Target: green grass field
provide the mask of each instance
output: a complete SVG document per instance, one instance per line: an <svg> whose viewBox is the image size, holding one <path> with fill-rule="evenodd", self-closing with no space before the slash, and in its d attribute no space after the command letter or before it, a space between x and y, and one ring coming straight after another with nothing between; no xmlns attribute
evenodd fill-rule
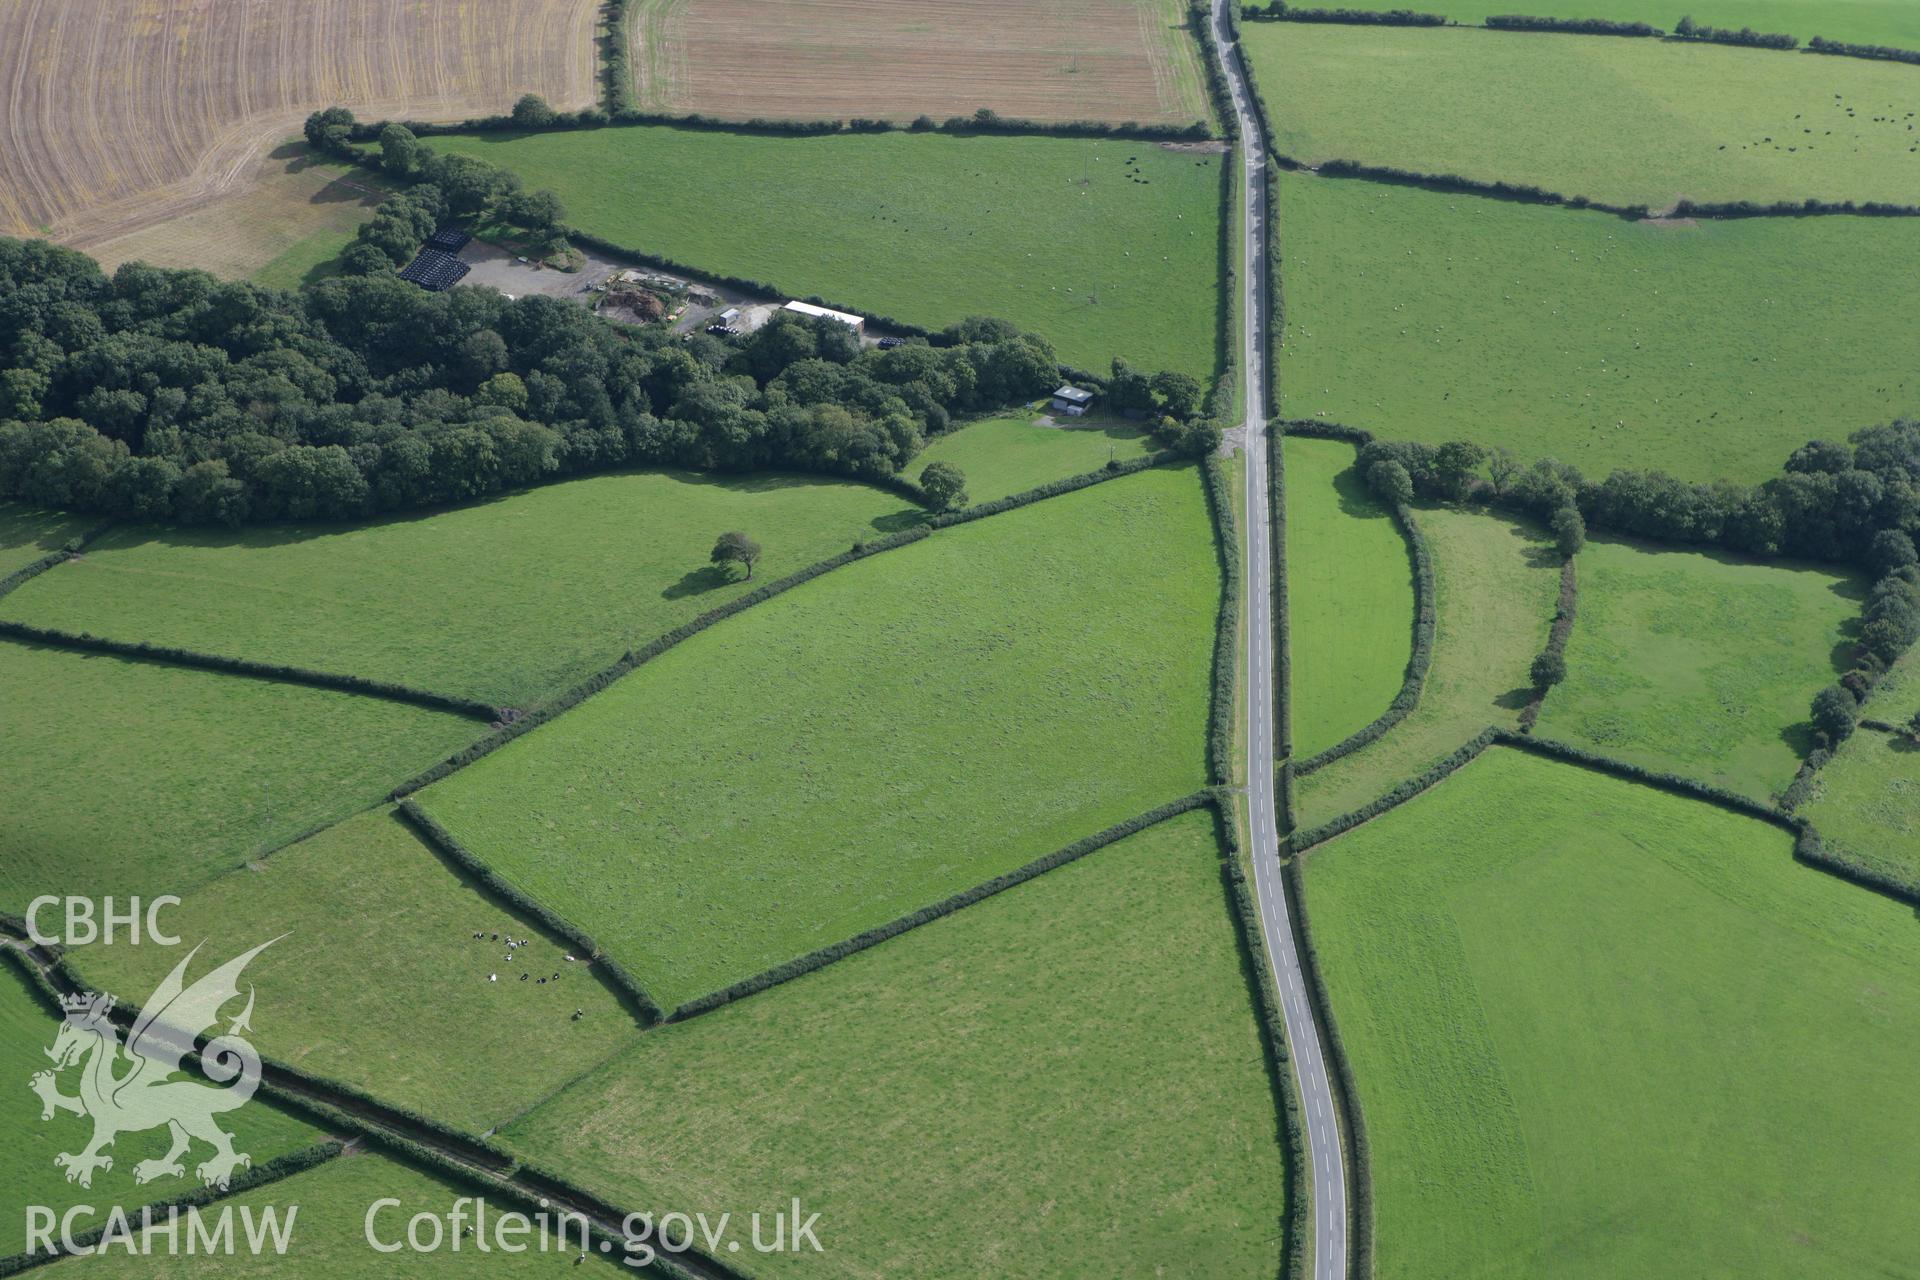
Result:
<svg viewBox="0 0 1920 1280"><path fill-rule="evenodd" d="M1028 490L1058 479L1097 470L1112 460L1125 461L1151 452L1156 446L1138 425L1120 420L1069 426L1041 426L1028 414L975 421L936 438L904 471L915 480L930 462L943 461L959 468L965 476L970 503L979 504Z"/></svg>
<svg viewBox="0 0 1920 1280"><path fill-rule="evenodd" d="M1701 25L1737 29L1747 25L1761 31L1794 34L1804 42L1816 35L1852 42L1920 49L1920 9L1906 0L1709 0L1705 5L1683 1L1678 7L1670 0L1533 0L1524 9L1529 14L1561 18L1603 18L1616 21L1647 22L1663 30L1673 30L1684 12ZM1479 23L1500 7L1483 0L1439 0L1421 5L1422 10L1441 13L1460 23Z"/></svg>
<svg viewBox="0 0 1920 1280"><path fill-rule="evenodd" d="M1200 787L1219 576L1204 493L1193 468L1144 472L960 527L846 567L692 638L559 719L425 790L420 801L480 858L592 935L667 1008L902 915Z"/></svg>
<svg viewBox="0 0 1920 1280"><path fill-rule="evenodd" d="M505 1138L540 1162L625 1205L773 1206L795 1196L821 1216L821 1238L834 1274L865 1277L1078 1276L1273 1276L1280 1265L1285 1176L1273 1099L1221 883L1210 817L1191 813L810 975L689 1021L647 1032L633 1050L509 1129ZM809 1254L752 1259L755 1276L811 1275L823 1262Z"/></svg>
<svg viewBox="0 0 1920 1280"><path fill-rule="evenodd" d="M137 1215L137 1207L197 1190L202 1184L193 1167L208 1158L213 1148L196 1141L185 1160L185 1176L137 1184L133 1171L139 1162L164 1156L170 1144L165 1128L119 1134L109 1152L114 1167L94 1172L91 1189L67 1182L65 1170L54 1164L56 1154L81 1152L95 1130L92 1119L60 1110L43 1122L40 1099L28 1088L29 1079L52 1066L44 1051L53 1045L61 1022L39 1000L12 963L0 964L0 1069L7 1084L0 1107L0 1174L5 1183L4 1212L0 1212L0 1259L27 1248L25 1205L45 1206L62 1215L75 1206L92 1205L96 1211L73 1219L75 1235L101 1223L116 1205ZM222 1118L221 1127L235 1138L235 1150L249 1154L256 1165L322 1140L323 1135L307 1124L262 1102L251 1103ZM60 1072L55 1081L63 1096L79 1093L80 1066ZM115 993L134 1001L145 1000L148 989ZM185 952L169 956L176 964Z"/></svg>
<svg viewBox="0 0 1920 1280"><path fill-rule="evenodd" d="M1909 881L1920 882L1920 750L1905 738L1862 728L1816 776L1813 798L1796 812L1812 821L1826 845ZM1877 702L1868 713L1879 714Z"/></svg>
<svg viewBox="0 0 1920 1280"><path fill-rule="evenodd" d="M5 576L59 549L69 540L83 533L92 523L82 516L47 511L11 502L0 502L0 578Z"/></svg>
<svg viewBox="0 0 1920 1280"><path fill-rule="evenodd" d="M391 787L486 732L477 721L367 697L6 642L0 646L0 813L0 908L17 911L39 894L75 892L92 896L179 893L307 829L378 801Z"/></svg>
<svg viewBox="0 0 1920 1280"><path fill-rule="evenodd" d="M236 1236L241 1232L240 1209L259 1214L275 1206L282 1222L297 1205L290 1245L283 1257L268 1251L256 1257L243 1247L230 1255L184 1256L185 1225L181 1226L182 1256L170 1256L160 1241L149 1256L131 1256L123 1248L91 1258L64 1261L48 1274L62 1279L132 1277L145 1280L335 1280L339 1277L433 1277L478 1274L507 1277L541 1276L559 1280L584 1274L597 1280L636 1273L589 1249L590 1263L575 1266L581 1250L578 1228L564 1240L530 1231L505 1241L525 1247L524 1252L504 1253L494 1232L500 1214L521 1208L497 1193L487 1196L488 1252L479 1251L474 1236L463 1237L457 1251L445 1218L457 1201L476 1192L382 1155L363 1152L340 1156L320 1166L234 1198ZM444 1233L437 1252L404 1247L393 1253L377 1252L368 1242L368 1214L378 1200L396 1198L400 1204L380 1207L371 1222L374 1236L382 1245L406 1244L409 1218L421 1213L437 1218ZM432 1241L431 1228L422 1226L420 1240ZM467 1222L473 1221L473 1206L467 1205Z"/></svg>
<svg viewBox="0 0 1920 1280"><path fill-rule="evenodd" d="M1552 455L1598 479L1617 467L1659 468L1688 479L1760 481L1778 473L1792 450L1816 435L1832 437L1920 411L1920 376L1897 353L1920 348L1920 322L1899 274L1886 266L1920 254L1920 221L1834 217L1706 222L1692 228L1627 222L1613 216L1287 173L1280 181L1287 325L1281 363L1285 415L1345 422L1386 436L1438 442L1460 438L1509 447L1522 458Z"/></svg>
<svg viewBox="0 0 1920 1280"><path fill-rule="evenodd" d="M904 133L787 137L649 127L557 133L434 138L434 149L483 156L517 173L529 187L554 189L566 206L569 224L621 245L717 273L769 281L796 295L818 294L850 307L937 329L971 315L1000 315L1050 339L1068 364L1104 373L1116 354L1149 369L1176 368L1206 380L1216 368L1221 156L1146 142L1038 137L961 137Z"/></svg>
<svg viewBox="0 0 1920 1280"><path fill-rule="evenodd" d="M756 579L772 580L915 520L919 512L901 497L868 486L783 476L715 477L675 471L590 477L428 515L394 517L360 525L271 526L237 531L130 526L92 545L84 559L41 576L0 603L0 616L40 625L386 679L524 708L602 668L625 652L751 588L708 562L715 537L729 529L743 529L765 546Z"/></svg>
<svg viewBox="0 0 1920 1280"><path fill-rule="evenodd" d="M1592 540L1579 557L1578 619L1566 650L1568 679L1547 697L1537 731L1646 766L1670 771L1762 799L1787 786L1812 743L1808 707L1813 696L1845 669L1846 637L1853 630L1864 588L1855 576L1832 568L1751 562L1729 556L1662 549L1627 542Z"/></svg>
<svg viewBox="0 0 1920 1280"><path fill-rule="evenodd" d="M1707 805L1497 748L1434 791L1308 855L1306 909L1370 1131L1380 1280L1408 1277L1876 1277L1906 1274L1920 1253L1920 1220L1904 1209L1920 1195L1920 1113L1909 1102L1920 1028L1920 934L1910 909L1793 862L1789 834Z"/></svg>
<svg viewBox="0 0 1920 1280"><path fill-rule="evenodd" d="M1338 743L1383 713L1400 689L1411 652L1414 611L1412 572L1405 543L1387 511L1369 494L1355 467L1355 448L1342 442L1302 438L1285 440L1287 580L1292 681L1290 692L1295 757L1305 758Z"/></svg>
<svg viewBox="0 0 1920 1280"><path fill-rule="evenodd" d="M1427 172L1532 184L1605 202L1664 208L1681 196L1702 200L1874 200L1920 204L1920 103L1920 77L1900 64L1640 39L1282 23L1246 23L1244 41L1273 121L1279 151L1309 163L1338 158Z"/></svg>
<svg viewBox="0 0 1920 1280"><path fill-rule="evenodd" d="M313 1074L348 1083L476 1134L536 1104L562 1081L606 1058L636 1030L632 1017L583 964L564 961L567 949L490 900L428 850L396 816L383 809L349 819L258 864L205 884L165 917L171 930L185 939L216 938L247 945L286 934L247 970L261 997L254 1041L265 1055ZM145 995L177 960L164 949L118 944L81 948L72 957L81 974L108 989ZM530 940L507 961L508 945L495 934Z"/></svg>
<svg viewBox="0 0 1920 1280"><path fill-rule="evenodd" d="M1390 790L1400 780L1415 775L1495 722L1512 726L1530 694L1529 665L1546 643L1558 591L1558 558L1534 527L1483 514L1425 507L1415 513L1433 556L1436 594L1436 632L1432 662L1418 707L1383 738L1297 781L1297 801L1301 825L1313 825L1354 810ZM1292 633L1297 650L1303 631L1296 612Z"/></svg>

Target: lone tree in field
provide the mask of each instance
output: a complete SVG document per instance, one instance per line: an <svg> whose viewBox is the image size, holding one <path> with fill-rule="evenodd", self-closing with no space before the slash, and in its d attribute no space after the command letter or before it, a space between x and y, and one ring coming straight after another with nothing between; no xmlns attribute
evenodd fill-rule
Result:
<svg viewBox="0 0 1920 1280"><path fill-rule="evenodd" d="M742 532L730 531L720 535L710 555L710 561L717 565L727 565L738 562L746 567L746 580L751 580L753 566L762 553L762 546Z"/></svg>
<svg viewBox="0 0 1920 1280"><path fill-rule="evenodd" d="M540 95L528 93L519 99L512 110L512 119L515 125L525 128L535 128L549 126L556 121L556 112Z"/></svg>
<svg viewBox="0 0 1920 1280"><path fill-rule="evenodd" d="M920 477L919 483L930 505L937 511L948 511L967 504L964 475L958 468L944 461L934 461L927 466Z"/></svg>
<svg viewBox="0 0 1920 1280"><path fill-rule="evenodd" d="M1564 658L1560 653L1549 650L1544 651L1535 658L1531 666L1531 675L1535 688L1543 690L1549 689L1564 681L1566 674L1566 666Z"/></svg>
<svg viewBox="0 0 1920 1280"><path fill-rule="evenodd" d="M1815 729L1829 747L1836 747L1854 733L1856 704L1853 695L1842 685L1835 683L1823 689L1814 698L1811 709L1812 721Z"/></svg>
<svg viewBox="0 0 1920 1280"><path fill-rule="evenodd" d="M1577 507L1569 505L1557 510L1551 520L1550 525L1558 549L1564 558L1571 559L1583 548L1586 538L1586 526L1583 517Z"/></svg>
<svg viewBox="0 0 1920 1280"><path fill-rule="evenodd" d="M1913 744L1920 745L1920 711L1916 711L1906 727L1906 735Z"/></svg>

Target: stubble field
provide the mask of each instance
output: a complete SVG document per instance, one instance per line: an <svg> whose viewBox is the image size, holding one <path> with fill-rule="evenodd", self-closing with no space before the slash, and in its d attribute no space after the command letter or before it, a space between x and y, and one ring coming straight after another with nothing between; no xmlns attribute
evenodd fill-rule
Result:
<svg viewBox="0 0 1920 1280"><path fill-rule="evenodd" d="M643 109L673 114L696 113L737 120L759 117L810 119L865 117L906 121L924 113L939 119L987 108L1005 116L1051 121L1095 120L1179 125L1208 118L1198 44L1185 28L1186 5L1178 0L947 0L903 5L894 0L788 0L774 7L748 0L638 0L630 26L636 97Z"/></svg>
<svg viewBox="0 0 1920 1280"><path fill-rule="evenodd" d="M87 244L176 215L248 178L263 147L294 132L310 110L339 103L373 118L457 119L503 112L524 92L539 92L561 109L590 105L596 93L593 34L599 6L590 0L467 0L429 5L396 0L326 0L305 4L234 4L211 0L18 0L0 8L0 162L0 233L49 233L69 243Z"/></svg>

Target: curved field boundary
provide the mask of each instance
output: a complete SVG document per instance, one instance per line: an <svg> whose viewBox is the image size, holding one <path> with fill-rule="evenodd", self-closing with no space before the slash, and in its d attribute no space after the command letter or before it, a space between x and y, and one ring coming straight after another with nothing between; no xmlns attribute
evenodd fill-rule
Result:
<svg viewBox="0 0 1920 1280"><path fill-rule="evenodd" d="M1051 483L989 503L934 516L924 523L871 542L857 542L849 551L820 562L737 597L660 636L532 712L518 718L396 787L389 798L399 801L496 750L513 739L549 721L692 636L744 610L844 565L927 537L937 530L996 514L1156 466L1183 460L1168 452L1159 452Z"/></svg>
<svg viewBox="0 0 1920 1280"><path fill-rule="evenodd" d="M1574 558L1568 557L1562 564L1560 592L1554 618L1543 654L1564 658L1564 653L1577 616L1577 577ZM1531 734L1550 691L1550 686L1536 685L1534 695L1522 711L1519 721L1521 733Z"/></svg>
<svg viewBox="0 0 1920 1280"><path fill-rule="evenodd" d="M0 579L0 597L7 595L35 577L75 557L89 544L105 534L115 526L109 521L96 526L67 541L61 548L25 565Z"/></svg>
<svg viewBox="0 0 1920 1280"><path fill-rule="evenodd" d="M425 844L481 884L484 889L519 914L534 921L580 950L627 1004L643 1028L657 1023L665 1017L660 1007L629 972L605 952L589 935L512 884L466 847L411 798L400 801L397 812Z"/></svg>
<svg viewBox="0 0 1920 1280"><path fill-rule="evenodd" d="M1414 573L1414 609L1412 650L1401 687L1387 710L1366 726L1335 745L1293 766L1294 775L1307 775L1361 749L1385 735L1417 708L1431 664L1436 619L1434 574L1430 548L1409 506L1396 503L1392 509L1395 523L1405 541Z"/></svg>
<svg viewBox="0 0 1920 1280"><path fill-rule="evenodd" d="M491 723L501 712L492 706L474 700L356 676L267 663L142 642L128 642L37 627L13 621L0 621L0 637L83 652L102 653L137 660L365 696L459 714Z"/></svg>

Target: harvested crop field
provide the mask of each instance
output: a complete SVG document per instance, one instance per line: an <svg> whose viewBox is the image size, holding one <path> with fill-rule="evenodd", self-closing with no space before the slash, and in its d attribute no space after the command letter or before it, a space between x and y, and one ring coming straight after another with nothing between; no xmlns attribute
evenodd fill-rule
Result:
<svg viewBox="0 0 1920 1280"><path fill-rule="evenodd" d="M561 109L590 105L596 95L593 32L599 6L590 0L465 0L428 6L399 0L330 0L300 5L220 3L216 0L18 0L0 8L0 95L9 105L0 130L0 233L46 233L82 245L175 216L250 177L256 157L267 145L297 131L306 113L335 103L369 116L452 119L504 112L524 92L539 92Z"/></svg>
<svg viewBox="0 0 1920 1280"><path fill-rule="evenodd" d="M276 149L256 180L242 189L170 219L113 239L88 250L109 275L125 262L138 261L159 267L205 269L225 279L247 279L272 287L295 288L331 273L330 267L388 192L375 175L315 157L302 143Z"/></svg>
<svg viewBox="0 0 1920 1280"><path fill-rule="evenodd" d="M774 7L748 0L638 0L630 26L636 97L642 109L728 118L944 118L988 108L1002 115L1050 121L1189 123L1208 117L1198 46L1185 27L1185 6L1177 0L947 0L906 6L894 0L791 0Z"/></svg>

